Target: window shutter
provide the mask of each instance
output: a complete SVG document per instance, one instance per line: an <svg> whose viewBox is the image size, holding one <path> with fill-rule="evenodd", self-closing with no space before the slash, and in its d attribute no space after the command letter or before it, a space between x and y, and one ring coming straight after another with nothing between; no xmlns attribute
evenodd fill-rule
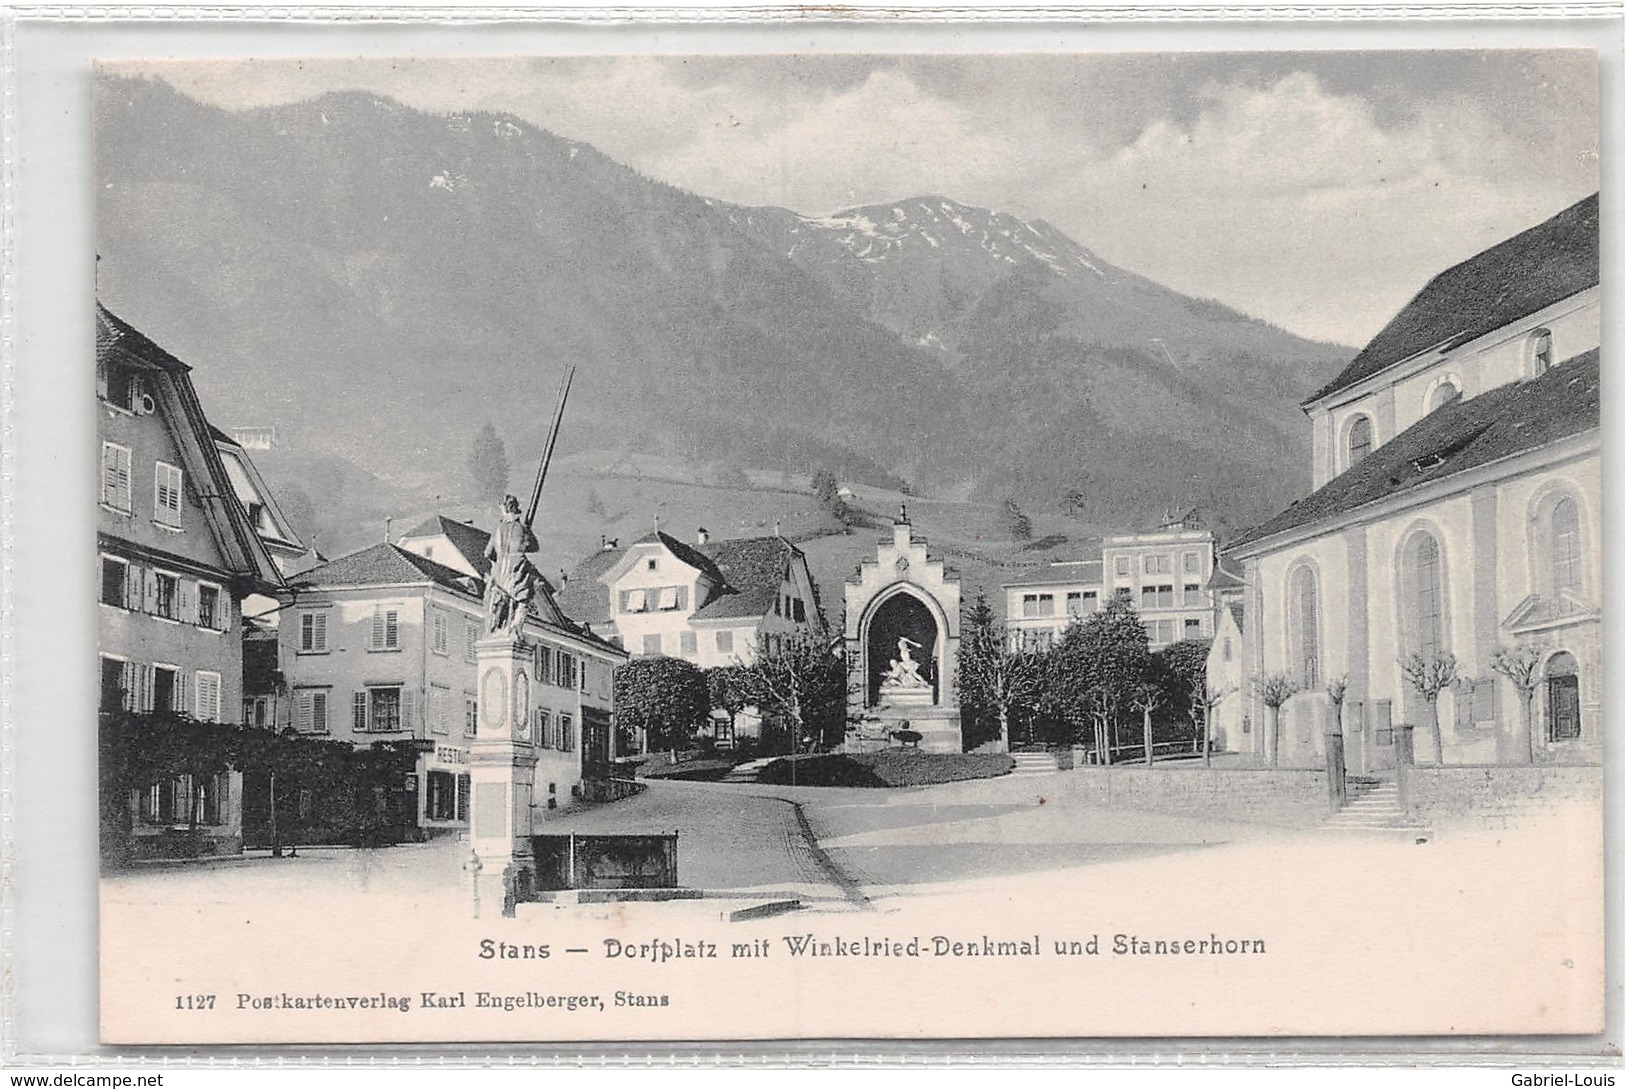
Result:
<svg viewBox="0 0 1625 1089"><path fill-rule="evenodd" d="M361 690L354 693L353 700L353 720L352 727L355 732L367 732L367 694L365 690Z"/></svg>
<svg viewBox="0 0 1625 1089"><path fill-rule="evenodd" d="M328 732L328 717L327 704L328 694L324 691L310 693L308 721L309 719L311 731L324 733Z"/></svg>
<svg viewBox="0 0 1625 1089"><path fill-rule="evenodd" d="M418 732L417 701L418 692L414 689L403 687L401 691L400 702L400 725L403 730L413 733Z"/></svg>
<svg viewBox="0 0 1625 1089"><path fill-rule="evenodd" d="M116 473L115 506L121 510L128 511L132 509L132 490L131 455L129 450L119 448L115 450Z"/></svg>
<svg viewBox="0 0 1625 1089"><path fill-rule="evenodd" d="M139 610L142 604L143 590L143 573L141 568L134 564L126 564L123 606L128 609Z"/></svg>
<svg viewBox="0 0 1625 1089"><path fill-rule="evenodd" d="M192 590L193 584L188 580L177 578L176 583L176 595L177 619L185 623L196 623L197 617Z"/></svg>
<svg viewBox="0 0 1625 1089"><path fill-rule="evenodd" d="M295 729L301 732L311 732L312 728L313 702L313 693L306 692L298 695L295 706Z"/></svg>
<svg viewBox="0 0 1625 1089"><path fill-rule="evenodd" d="M391 648L398 646L398 614L396 610L386 610L385 615L385 628L384 632L385 646Z"/></svg>
<svg viewBox="0 0 1625 1089"><path fill-rule="evenodd" d="M139 708L144 711L156 710L153 704L154 674L154 667L150 664L145 664L139 667L139 676L140 697Z"/></svg>
<svg viewBox="0 0 1625 1089"><path fill-rule="evenodd" d="M171 709L178 712L185 712L188 706L187 681L187 675L184 670L176 670L174 677L171 701L172 705Z"/></svg>
<svg viewBox="0 0 1625 1089"><path fill-rule="evenodd" d="M373 613L370 640L371 649L380 649L384 644L385 623L383 610L376 607Z"/></svg>
<svg viewBox="0 0 1625 1089"><path fill-rule="evenodd" d="M148 614L157 614L157 573L150 569L143 569L142 611Z"/></svg>
<svg viewBox="0 0 1625 1089"><path fill-rule="evenodd" d="M122 707L126 710L132 710L136 708L135 698L136 692L136 670L134 662L124 661L121 666Z"/></svg>

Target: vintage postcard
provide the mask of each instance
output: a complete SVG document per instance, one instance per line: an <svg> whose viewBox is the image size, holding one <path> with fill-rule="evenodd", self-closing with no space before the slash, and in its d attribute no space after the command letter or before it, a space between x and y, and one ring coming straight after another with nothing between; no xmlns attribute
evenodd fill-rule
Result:
<svg viewBox="0 0 1625 1089"><path fill-rule="evenodd" d="M1157 1037L1592 1035L1604 1030L1602 591L1598 55L1586 49L1409 52L869 54L103 61L95 72L96 342L98 581L101 1033L106 1044Z"/></svg>

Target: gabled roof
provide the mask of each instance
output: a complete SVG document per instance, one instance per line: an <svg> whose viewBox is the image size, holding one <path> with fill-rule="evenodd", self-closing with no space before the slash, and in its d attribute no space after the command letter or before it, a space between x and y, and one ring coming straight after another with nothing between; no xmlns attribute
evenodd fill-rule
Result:
<svg viewBox="0 0 1625 1089"><path fill-rule="evenodd" d="M299 579L300 584L316 587L329 587L367 585L414 585L429 582L466 594L478 594L478 584L464 573L411 552L386 541L334 559L305 572Z"/></svg>
<svg viewBox="0 0 1625 1089"><path fill-rule="evenodd" d="M598 579L622 558L625 550L617 548L601 548L583 559L568 576L560 587L556 599L561 610L574 620L584 623L608 623L611 618L610 589Z"/></svg>
<svg viewBox="0 0 1625 1089"><path fill-rule="evenodd" d="M303 546L245 448L233 438L211 425L211 432L238 497L245 503L256 502L261 506L270 528L255 525L255 530L268 543L289 550L303 551Z"/></svg>
<svg viewBox="0 0 1625 1089"><path fill-rule="evenodd" d="M1335 379L1303 402L1310 404L1430 349L1455 347L1540 310L1599 283L1599 198L1595 193L1548 220L1494 246L1434 277L1366 346Z"/></svg>
<svg viewBox="0 0 1625 1089"><path fill-rule="evenodd" d="M386 541L329 561L303 574L295 584L301 588L389 585L412 586L427 582L477 599L484 592L480 582L460 571L406 550ZM538 575L538 588L531 602L537 619L581 638L613 650L618 654L623 652L591 631L589 627L564 613L558 606L552 584L544 577Z"/></svg>
<svg viewBox="0 0 1625 1089"><path fill-rule="evenodd" d="M680 561L712 577L715 582L722 583L726 581L709 556L662 531L654 530L635 541L633 545L657 543L663 546Z"/></svg>
<svg viewBox="0 0 1625 1089"><path fill-rule="evenodd" d="M1084 584L1098 584L1102 582L1103 568L1102 561L1064 561L1027 569L1006 580L1004 586L1036 586Z"/></svg>
<svg viewBox="0 0 1625 1089"><path fill-rule="evenodd" d="M213 427L208 422L190 377L190 368L97 302L96 311L96 346L98 362L115 359L120 365L145 372L147 384L162 406L162 417L172 433L185 470L199 486L195 490L207 524L230 570L263 588L277 588L286 582L242 503L226 469Z"/></svg>
<svg viewBox="0 0 1625 1089"><path fill-rule="evenodd" d="M712 596L691 615L696 620L759 617L772 610L790 564L802 556L800 549L788 540L777 535L712 541L694 547L658 530L640 537L632 546L658 544L682 562L708 576L714 587ZM630 549L602 548L584 558L571 573L559 595L559 606L572 618L591 622L606 621L611 617L610 589L603 581L626 557ZM812 610L822 616L816 586L813 586Z"/></svg>
<svg viewBox="0 0 1625 1089"><path fill-rule="evenodd" d="M472 569L484 576L489 565L484 553L490 538L490 533L468 523L455 520L436 513L399 538L403 540L425 537L445 536L470 565Z"/></svg>
<svg viewBox="0 0 1625 1089"><path fill-rule="evenodd" d="M1290 529L1327 519L1512 455L1532 450L1569 436L1598 428L1600 420L1598 350L1594 349L1536 377L1507 385L1439 407L1315 492L1263 524L1248 531L1230 546L1234 549Z"/></svg>

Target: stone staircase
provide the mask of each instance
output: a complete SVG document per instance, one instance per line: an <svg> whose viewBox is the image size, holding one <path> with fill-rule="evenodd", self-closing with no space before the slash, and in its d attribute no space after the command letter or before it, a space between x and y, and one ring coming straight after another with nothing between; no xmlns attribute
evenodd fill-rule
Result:
<svg viewBox="0 0 1625 1089"><path fill-rule="evenodd" d="M1054 754L1047 752L1018 752L1010 754L1014 761L1013 776L1027 776L1054 773L1059 769Z"/></svg>
<svg viewBox="0 0 1625 1089"><path fill-rule="evenodd" d="M740 764L730 769L721 781L729 783L757 783L760 770L775 761L779 757L770 757L755 760Z"/></svg>
<svg viewBox="0 0 1625 1089"><path fill-rule="evenodd" d="M1428 833L1427 826L1405 812L1400 802L1397 783L1391 780L1355 778L1351 776L1348 780L1347 800L1341 809L1327 818L1321 826L1324 830L1341 832L1380 833L1405 836Z"/></svg>

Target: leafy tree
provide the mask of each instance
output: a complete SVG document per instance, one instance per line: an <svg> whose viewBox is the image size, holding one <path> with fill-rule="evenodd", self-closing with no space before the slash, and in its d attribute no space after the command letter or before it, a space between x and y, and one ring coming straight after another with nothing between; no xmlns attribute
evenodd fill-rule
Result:
<svg viewBox="0 0 1625 1089"><path fill-rule="evenodd" d="M632 658L614 672L616 721L628 729L644 731L648 747L672 752L689 741L707 719L711 705L709 688L700 668L687 660L663 656Z"/></svg>
<svg viewBox="0 0 1625 1089"><path fill-rule="evenodd" d="M753 672L749 667L735 664L719 666L704 670L711 710L724 710L728 715L731 729L735 724L738 714L751 707L756 706L759 698Z"/></svg>
<svg viewBox="0 0 1625 1089"><path fill-rule="evenodd" d="M1086 497L1080 489L1072 488L1064 493L1060 502L1061 509L1068 517L1078 517L1085 506L1087 501Z"/></svg>
<svg viewBox="0 0 1625 1089"><path fill-rule="evenodd" d="M779 719L790 735L792 750L800 753L807 744L828 750L841 743L845 736L848 681L846 665L826 637L802 628L791 633L759 634L754 662L749 667L751 685L762 711Z"/></svg>
<svg viewBox="0 0 1625 1089"><path fill-rule="evenodd" d="M1006 498L1003 503L1001 514L1001 525L1004 531L1011 539L1021 541L1030 540L1033 534L1033 527L1030 519L1019 507L1013 498Z"/></svg>
<svg viewBox="0 0 1625 1089"><path fill-rule="evenodd" d="M1491 663L1493 669L1510 680L1519 696L1522 727L1527 739L1529 761L1533 763L1535 755L1535 742L1533 724L1533 700L1539 685L1539 665L1544 652L1541 647L1527 644L1518 644L1511 647L1503 647L1496 652Z"/></svg>
<svg viewBox="0 0 1625 1089"><path fill-rule="evenodd" d="M987 717L997 724L997 740L1008 746L1012 716L1017 712L1030 708L1044 677L1043 654L1022 645L1005 625L998 623L984 593L978 592L962 636L955 684L961 704L962 720L978 723ZM982 739L980 730L966 738L967 747L972 747Z"/></svg>
<svg viewBox="0 0 1625 1089"><path fill-rule="evenodd" d="M1145 677L1149 661L1148 639L1142 621L1127 600L1114 596L1081 623L1070 626L1052 652L1047 682L1054 693L1053 699L1067 710L1070 722L1093 721L1096 751L1104 762L1110 762L1116 729L1124 709Z"/></svg>
<svg viewBox="0 0 1625 1089"><path fill-rule="evenodd" d="M1187 717L1191 725L1197 744L1201 745L1206 759L1206 724L1208 720L1209 703L1206 670L1211 640L1189 639L1173 643L1161 649L1153 656L1160 664L1159 672L1166 689L1170 709Z"/></svg>
<svg viewBox="0 0 1625 1089"><path fill-rule="evenodd" d="M469 456L469 469L479 497L490 502L498 502L507 493L510 469L503 443L492 423L488 422L475 434Z"/></svg>
<svg viewBox="0 0 1625 1089"><path fill-rule="evenodd" d="M1257 689L1269 712L1268 731L1268 761L1271 766L1278 765L1279 743L1279 721L1280 707L1300 689L1297 683L1288 673L1276 672L1259 679Z"/></svg>

